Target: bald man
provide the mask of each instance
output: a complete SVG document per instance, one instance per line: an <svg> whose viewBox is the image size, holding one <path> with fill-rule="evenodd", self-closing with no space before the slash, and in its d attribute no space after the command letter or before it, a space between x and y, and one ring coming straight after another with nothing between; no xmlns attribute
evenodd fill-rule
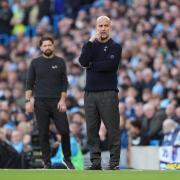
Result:
<svg viewBox="0 0 180 180"><path fill-rule="evenodd" d="M99 134L98 134L101 122L101 119L105 125L107 130L110 155L109 169L114 170L119 169L120 150L119 123L118 97L117 78L117 72L120 61L121 55L122 47L110 38L111 26L111 21L109 17L105 16L101 16L97 18L96 25L96 32L84 45L80 56L79 61L82 67L86 68L86 81L84 101L85 105L85 111L87 126L88 143L90 152L90 158L92 165L88 168L91 170L101 170L101 151L99 145L100 143Z"/></svg>

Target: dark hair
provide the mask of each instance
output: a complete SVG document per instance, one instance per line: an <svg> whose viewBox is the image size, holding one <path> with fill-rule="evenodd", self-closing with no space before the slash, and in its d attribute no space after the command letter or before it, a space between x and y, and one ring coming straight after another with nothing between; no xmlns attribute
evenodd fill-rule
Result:
<svg viewBox="0 0 180 180"><path fill-rule="evenodd" d="M40 47L43 43L43 41L47 41L48 40L52 42L53 45L54 43L54 41L52 37L48 36L44 36L40 39L39 44Z"/></svg>
<svg viewBox="0 0 180 180"><path fill-rule="evenodd" d="M132 121L130 122L132 126L136 128L141 129L142 125L140 120L134 120L136 121Z"/></svg>

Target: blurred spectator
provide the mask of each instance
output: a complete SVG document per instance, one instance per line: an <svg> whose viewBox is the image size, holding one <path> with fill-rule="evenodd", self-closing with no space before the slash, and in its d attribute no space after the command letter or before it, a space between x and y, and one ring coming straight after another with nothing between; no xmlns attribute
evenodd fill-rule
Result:
<svg viewBox="0 0 180 180"><path fill-rule="evenodd" d="M160 148L160 169L168 169L170 168L166 165L173 163L179 163L180 156L179 152L180 144L180 127L178 124L178 123L171 119L166 119L163 124L163 138L162 145Z"/></svg>
<svg viewBox="0 0 180 180"><path fill-rule="evenodd" d="M136 119L138 119L142 121L144 116L143 107L144 106L140 103L138 104L136 104L134 108L135 110L135 115Z"/></svg>
<svg viewBox="0 0 180 180"><path fill-rule="evenodd" d="M166 114L167 118L172 119L176 118L175 117L175 105L173 104L169 104L166 108Z"/></svg>
<svg viewBox="0 0 180 180"><path fill-rule="evenodd" d="M142 130L141 121L137 120L135 121L130 122L128 132L130 136L130 144L133 145L137 146L142 145L146 145L143 141L142 136L144 135L142 134L141 133L141 128Z"/></svg>
<svg viewBox="0 0 180 180"><path fill-rule="evenodd" d="M87 152L88 150L87 143L86 128L85 117L83 113L79 112L74 112L76 113L72 113L70 117L70 123L72 124L72 128L74 123L75 127L74 125L75 129L72 130L76 131L72 134L75 134L77 139L78 139L79 142L83 153Z"/></svg>
<svg viewBox="0 0 180 180"><path fill-rule="evenodd" d="M7 144L6 137L5 133L2 128L0 128L0 158L1 162L0 160L0 168L8 168L12 169L12 168L14 169L25 168L27 167L23 165L26 163L23 162L24 160L21 155L19 155L17 151L10 145L9 144L8 142Z"/></svg>
<svg viewBox="0 0 180 180"><path fill-rule="evenodd" d="M180 123L180 107L177 107L175 112L176 116L175 115L175 120L179 125Z"/></svg>
<svg viewBox="0 0 180 180"><path fill-rule="evenodd" d="M40 20L45 16L51 17L52 13L51 10L52 12L52 7L51 0L39 0L39 12L38 16L39 14L38 19Z"/></svg>
<svg viewBox="0 0 180 180"><path fill-rule="evenodd" d="M133 120L135 119L135 110L134 109L135 101L134 97L127 97L125 100L126 109L125 114L126 118L132 121Z"/></svg>
<svg viewBox="0 0 180 180"><path fill-rule="evenodd" d="M18 131L13 131L11 135L11 141L12 145L14 148L19 154L22 153L23 149L23 147L22 134Z"/></svg>
<svg viewBox="0 0 180 180"><path fill-rule="evenodd" d="M142 128L141 126L142 131L142 135L143 137L142 141L144 144L145 145L150 145L152 140L157 140L157 144L158 143L161 143L159 141L161 140L161 136L162 124L165 119L165 114L163 110L157 110L157 113L154 105L150 104L145 104L143 108L145 117L142 122Z"/></svg>
<svg viewBox="0 0 180 180"><path fill-rule="evenodd" d="M10 7L8 0L1 0L0 3L0 23L1 21L0 30L0 35L2 34L6 35L4 34L10 34L11 32L12 27L11 26L11 22L10 24L12 16L13 15L11 10Z"/></svg>

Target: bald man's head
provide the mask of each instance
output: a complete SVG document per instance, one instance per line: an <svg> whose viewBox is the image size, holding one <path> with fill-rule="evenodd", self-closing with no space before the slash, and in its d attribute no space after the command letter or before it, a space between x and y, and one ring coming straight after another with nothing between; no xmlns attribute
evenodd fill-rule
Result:
<svg viewBox="0 0 180 180"><path fill-rule="evenodd" d="M99 40L101 41L105 41L109 39L111 28L111 21L109 17L105 16L101 16L97 18L96 23L96 29L99 36Z"/></svg>
<svg viewBox="0 0 180 180"><path fill-rule="evenodd" d="M111 21L109 17L107 16L99 16L96 21L96 23L97 23L103 20L108 21L106 22L111 23Z"/></svg>

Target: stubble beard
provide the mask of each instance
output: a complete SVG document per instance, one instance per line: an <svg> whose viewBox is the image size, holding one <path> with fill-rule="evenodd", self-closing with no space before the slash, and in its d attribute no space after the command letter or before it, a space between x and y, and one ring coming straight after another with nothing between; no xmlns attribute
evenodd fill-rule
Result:
<svg viewBox="0 0 180 180"><path fill-rule="evenodd" d="M43 54L48 57L50 57L53 53L53 51L48 49L49 50L46 50Z"/></svg>
<svg viewBox="0 0 180 180"><path fill-rule="evenodd" d="M105 41L109 39L109 34L105 35L107 36L100 36L100 41Z"/></svg>

